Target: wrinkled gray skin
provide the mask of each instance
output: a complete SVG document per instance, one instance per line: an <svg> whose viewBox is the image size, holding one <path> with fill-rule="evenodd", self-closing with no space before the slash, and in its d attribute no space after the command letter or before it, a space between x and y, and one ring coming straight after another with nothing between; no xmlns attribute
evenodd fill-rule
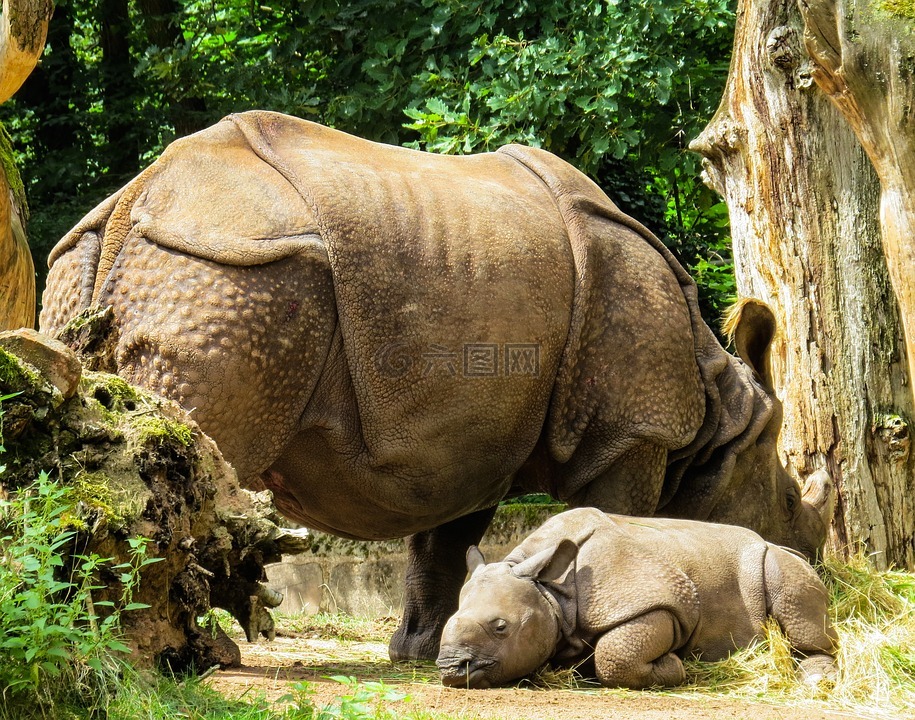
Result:
<svg viewBox="0 0 915 720"><path fill-rule="evenodd" d="M617 209L592 181L550 153L516 145L478 156L448 157L376 144L288 116L250 111L172 144L152 166L84 218L55 248L39 324L52 335L84 308L113 306L115 329L108 339L112 368L128 380L171 397L189 409L250 487L273 490L277 505L291 520L353 538L375 539L410 535L404 620L391 642L391 658L435 658L442 626L457 604L467 546L478 542L501 498L522 491L547 492L576 506L590 505L625 514L678 516L745 524L771 540L812 554L821 546L831 511L829 478L810 483L806 499L776 459L781 408L766 386L763 361L775 326L764 306L747 305L736 336L749 364L724 352L698 314L695 285L655 236Z"/></svg>
<svg viewBox="0 0 915 720"><path fill-rule="evenodd" d="M682 659L691 655L717 661L760 636L768 616L776 619L800 660L801 675L810 683L835 674L836 634L829 621L827 591L808 562L743 528L684 520L629 518L585 508L565 512L552 518L499 562L485 565L478 549L471 547L466 554L471 575L461 592L459 609L444 627L438 664L445 686L486 688L512 681L533 672L549 659L592 669L603 685L636 688L678 685L686 679Z"/></svg>

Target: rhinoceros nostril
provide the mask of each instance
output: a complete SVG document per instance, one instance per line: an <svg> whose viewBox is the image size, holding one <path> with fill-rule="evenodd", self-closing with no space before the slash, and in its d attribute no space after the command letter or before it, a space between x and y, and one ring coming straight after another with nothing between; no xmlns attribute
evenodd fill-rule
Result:
<svg viewBox="0 0 915 720"><path fill-rule="evenodd" d="M450 658L448 663L438 662L441 672L442 684L447 687L458 688L483 688L490 687L492 683L490 676L490 668L496 664L495 660L463 657L458 658Z"/></svg>
<svg viewBox="0 0 915 720"><path fill-rule="evenodd" d="M473 663L473 657L468 654L462 654L460 655L451 655L444 657L440 656L436 662L439 669L443 671L455 672L459 669L466 669Z"/></svg>

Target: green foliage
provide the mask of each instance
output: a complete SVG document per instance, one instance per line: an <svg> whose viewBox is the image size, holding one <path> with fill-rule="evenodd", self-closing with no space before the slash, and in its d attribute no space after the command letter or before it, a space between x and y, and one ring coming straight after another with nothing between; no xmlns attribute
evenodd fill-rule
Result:
<svg viewBox="0 0 915 720"><path fill-rule="evenodd" d="M335 676L331 678L345 686L346 691L326 705L317 705L313 686L306 682L292 683L289 694L272 703L256 694L246 693L244 699L226 699L194 677L181 681L155 673L141 673L128 666L124 668L119 690L107 707L107 720L170 720L178 716L202 720L320 720L395 720L401 717L434 717L423 713L398 714L396 703L408 699L404 693L381 682L360 682L351 676Z"/></svg>
<svg viewBox="0 0 915 720"><path fill-rule="evenodd" d="M31 235L39 266L50 247L80 216L148 162L173 138L203 128L228 113L257 107L291 113L377 140L443 152L482 151L515 141L551 149L592 176L620 206L658 233L698 277L709 318L732 294L726 215L716 197L698 179L698 159L684 149L715 110L726 76L734 21L733 0L585 0L579 3L434 0L351 0L347 2L284 0L259 5L240 0L71 0L58 4L44 60L14 101L0 109L15 140L33 214ZM111 18L130 18L121 26Z"/></svg>
<svg viewBox="0 0 915 720"><path fill-rule="evenodd" d="M52 706L75 689L88 695L82 698L91 703L104 699L117 668L113 660L116 654L130 651L118 637L119 613L145 607L131 601L142 566L151 561L145 557L145 540L132 541L132 562L114 565L94 554L67 554L77 536L66 519L74 508L69 489L54 484L45 473L33 485L18 492L14 500L0 500L0 685L8 702L31 704L36 698L39 705ZM105 602L93 603L92 592L99 589L97 582L98 571L105 565L119 573L123 588L120 604ZM96 608L107 606L105 618L96 613Z"/></svg>
<svg viewBox="0 0 915 720"><path fill-rule="evenodd" d="M910 19L915 19L915 2L912 0L878 0L877 6L887 12L898 17Z"/></svg>
<svg viewBox="0 0 915 720"><path fill-rule="evenodd" d="M120 563L77 550L79 522L75 521L77 500L75 489L54 483L44 471L31 486L18 490L11 500L0 494L0 693L5 700L0 705L0 719L45 716L52 707L60 714L64 708L76 708L89 713L105 708L121 668L120 655L130 651L119 637L120 614L149 607L133 601L142 568L159 559L146 557L147 539L129 538L129 561ZM94 600L94 593L102 588L97 577L103 569L121 581L118 601Z"/></svg>
<svg viewBox="0 0 915 720"><path fill-rule="evenodd" d="M350 690L322 708L316 705L313 698L314 692L312 686L305 681L292 684L292 693L280 700L293 704L286 715L291 720L336 720L378 720L395 719L400 716L386 705L408 699L406 693L398 689L390 687L379 681L359 682L355 677L338 675L329 678L346 686Z"/></svg>

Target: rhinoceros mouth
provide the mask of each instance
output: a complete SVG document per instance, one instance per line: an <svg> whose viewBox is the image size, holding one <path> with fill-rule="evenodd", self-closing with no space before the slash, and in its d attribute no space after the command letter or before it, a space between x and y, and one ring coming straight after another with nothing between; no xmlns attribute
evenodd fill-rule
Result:
<svg viewBox="0 0 915 720"><path fill-rule="evenodd" d="M489 669L496 664L496 660L478 659L464 659L460 660L439 660L437 664L441 673L442 683L445 687L481 689L490 687L491 683L489 679Z"/></svg>

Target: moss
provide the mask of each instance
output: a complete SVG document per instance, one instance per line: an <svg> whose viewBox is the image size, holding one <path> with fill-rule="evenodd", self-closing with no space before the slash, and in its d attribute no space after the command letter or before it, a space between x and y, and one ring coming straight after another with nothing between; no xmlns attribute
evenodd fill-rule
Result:
<svg viewBox="0 0 915 720"><path fill-rule="evenodd" d="M892 428L904 426L908 424L902 415L895 413L884 413L876 412L873 417L873 426L880 428Z"/></svg>
<svg viewBox="0 0 915 720"><path fill-rule="evenodd" d="M61 523L62 527L80 532L83 532L89 529L87 524L84 519L73 512L69 511L65 511L61 516Z"/></svg>
<svg viewBox="0 0 915 720"><path fill-rule="evenodd" d="M877 0L877 7L882 10L892 15L915 20L915 0Z"/></svg>
<svg viewBox="0 0 915 720"><path fill-rule="evenodd" d="M151 444L161 444L167 442L176 442L184 447L189 447L193 440L193 432L189 426L179 422L158 416L139 413L128 419L134 431L138 443L142 445Z"/></svg>
<svg viewBox="0 0 915 720"><path fill-rule="evenodd" d="M33 388L40 388L43 384L42 379L38 373L29 369L22 361L4 349L0 348L0 386L6 392L18 392Z"/></svg>
<svg viewBox="0 0 915 720"><path fill-rule="evenodd" d="M95 398L105 409L115 412L133 411L141 401L141 397L136 389L120 377L112 374L84 371L80 384L80 388L83 394Z"/></svg>
<svg viewBox="0 0 915 720"><path fill-rule="evenodd" d="M74 499L90 510L99 513L108 525L115 528L124 528L142 514L147 505L151 495L150 490L134 472L110 467L105 467L116 475L112 476L107 472L79 472L73 477L71 484ZM85 514L78 520L85 524Z"/></svg>
<svg viewBox="0 0 915 720"><path fill-rule="evenodd" d="M72 485L74 498L89 508L100 511L109 523L116 526L124 526L125 517L115 509L111 488L112 481L104 473L96 472L80 472L73 478Z"/></svg>
<svg viewBox="0 0 915 720"><path fill-rule="evenodd" d="M11 139L4 126L0 123L0 164L13 195L15 204L26 219L28 216L28 211L23 183L15 163Z"/></svg>

